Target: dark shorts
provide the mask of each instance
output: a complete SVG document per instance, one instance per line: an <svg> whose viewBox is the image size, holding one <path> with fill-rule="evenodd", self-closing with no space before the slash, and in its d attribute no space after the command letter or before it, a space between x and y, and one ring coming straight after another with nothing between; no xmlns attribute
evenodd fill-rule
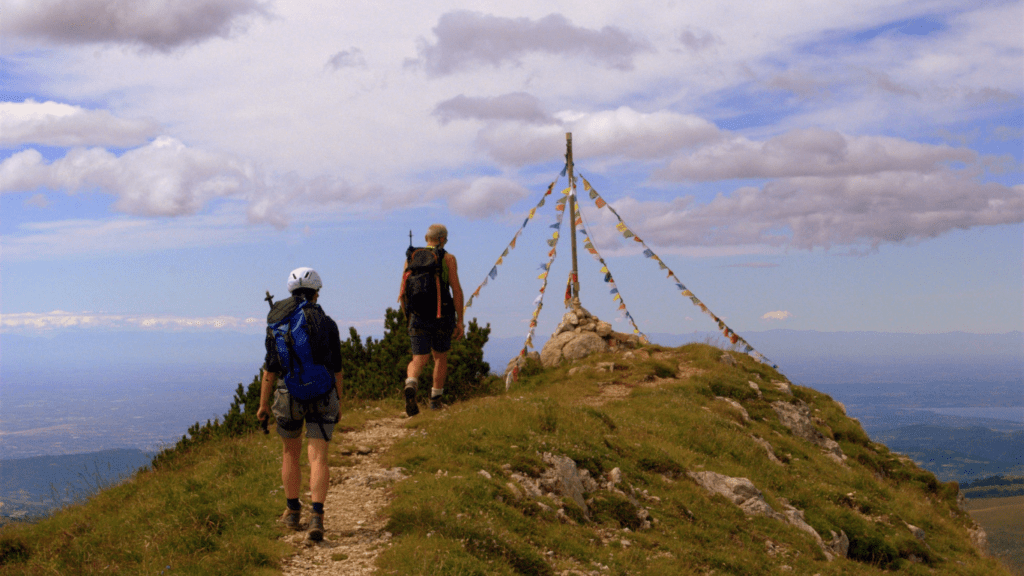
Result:
<svg viewBox="0 0 1024 576"><path fill-rule="evenodd" d="M302 403L293 400L287 390L276 388L272 411L277 422L277 432L283 438L291 439L300 438L304 422L306 426L306 434L307 438L330 441L336 424L339 412L339 403L337 395L334 391L329 392L324 398L308 403Z"/></svg>
<svg viewBox="0 0 1024 576"><path fill-rule="evenodd" d="M454 316L437 319L430 319L424 320L414 316L410 322L409 331L411 341L412 355L419 355L429 354L433 351L440 353L448 352L451 347L452 334L455 328L455 320Z"/></svg>

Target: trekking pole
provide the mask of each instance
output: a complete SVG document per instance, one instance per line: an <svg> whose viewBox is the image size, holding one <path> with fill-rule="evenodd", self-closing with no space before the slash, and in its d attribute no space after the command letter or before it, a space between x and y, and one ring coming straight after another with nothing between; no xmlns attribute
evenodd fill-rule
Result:
<svg viewBox="0 0 1024 576"><path fill-rule="evenodd" d="M269 293L269 290L266 291L266 296L264 300L267 301L271 309L273 309L273 300L274 296Z"/></svg>

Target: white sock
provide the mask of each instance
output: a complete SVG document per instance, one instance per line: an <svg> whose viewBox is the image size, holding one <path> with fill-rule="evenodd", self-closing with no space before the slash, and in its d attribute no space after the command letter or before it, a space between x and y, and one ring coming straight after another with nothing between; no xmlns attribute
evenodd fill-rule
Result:
<svg viewBox="0 0 1024 576"><path fill-rule="evenodd" d="M443 388L432 388L431 397L432 398L434 398L442 396L443 392Z"/></svg>
<svg viewBox="0 0 1024 576"><path fill-rule="evenodd" d="M411 387L415 388L418 387L418 379L416 378L406 378L408 379L404 382L406 387Z"/></svg>

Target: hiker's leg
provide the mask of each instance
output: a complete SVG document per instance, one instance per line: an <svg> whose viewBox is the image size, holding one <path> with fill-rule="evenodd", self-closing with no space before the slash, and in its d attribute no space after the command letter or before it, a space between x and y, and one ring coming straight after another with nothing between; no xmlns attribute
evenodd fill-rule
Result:
<svg viewBox="0 0 1024 576"><path fill-rule="evenodd" d="M299 438L283 438L284 449L283 450L282 473L282 481L287 499L294 499L299 497L301 480L301 473L299 464L301 451L302 440L300 436Z"/></svg>
<svg viewBox="0 0 1024 576"><path fill-rule="evenodd" d="M417 379L429 361L430 356L427 352L422 354L414 354L407 368L407 378Z"/></svg>
<svg viewBox="0 0 1024 576"><path fill-rule="evenodd" d="M443 389L444 387L447 375L447 352L442 352L432 351L434 361L433 378L432 387L435 389Z"/></svg>
<svg viewBox="0 0 1024 576"><path fill-rule="evenodd" d="M321 439L309 438L307 452L310 465L310 481L311 501L317 503L324 503L327 495L329 483L328 450L328 442Z"/></svg>

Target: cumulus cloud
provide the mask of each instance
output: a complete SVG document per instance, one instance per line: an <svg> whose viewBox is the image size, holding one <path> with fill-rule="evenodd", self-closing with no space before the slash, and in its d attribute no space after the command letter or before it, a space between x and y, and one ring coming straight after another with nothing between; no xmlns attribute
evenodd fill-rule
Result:
<svg viewBox="0 0 1024 576"><path fill-rule="evenodd" d="M22 102L0 102L0 147L12 147L28 144L63 147L82 146L100 146L127 147L140 145L157 135L159 127L155 122L147 120L129 120L118 118L105 110L90 110L67 104L50 101L40 102L29 99Z"/></svg>
<svg viewBox="0 0 1024 576"><path fill-rule="evenodd" d="M327 64L328 67L336 70L347 68L364 68L368 65L362 51L356 47L352 47L347 50L341 51L331 56Z"/></svg>
<svg viewBox="0 0 1024 576"><path fill-rule="evenodd" d="M649 160L667 159L681 150L721 140L723 134L714 124L700 117L668 111L639 112L629 107L621 107L617 109L588 113L565 112L554 115L561 119L558 124L526 125L519 123L494 123L483 128L478 135L477 144L499 163L515 166L557 158L564 154L564 132L573 132L575 158L605 157L614 159Z"/></svg>
<svg viewBox="0 0 1024 576"><path fill-rule="evenodd" d="M805 249L865 245L876 247L883 243L916 242L958 229L1024 222L1024 184L1010 187L997 183L980 181L975 171L942 168L928 173L893 171L838 177L809 176L774 180L761 187L743 187L726 196L721 194L706 204L698 204L692 197L678 198L668 202L639 202L628 198L615 202L616 209L649 241L668 246L762 245Z"/></svg>
<svg viewBox="0 0 1024 576"><path fill-rule="evenodd" d="M172 0L10 0L4 3L4 14L0 24L0 35L40 38L60 44L119 43L139 45L161 51L169 51L179 46L194 44L215 37L227 37L244 25L247 17L268 15L262 0L191 0L187 2Z"/></svg>
<svg viewBox="0 0 1024 576"><path fill-rule="evenodd" d="M200 317L190 317L159 315L126 315L99 313L68 312L57 310L45 313L25 313L3 314L0 318L0 328L5 332L43 332L71 328L136 329L143 329L164 331L189 329L196 330L245 330L265 330L265 319L257 318L240 318L228 316Z"/></svg>
<svg viewBox="0 0 1024 576"><path fill-rule="evenodd" d="M785 320L791 317L793 315L788 311L772 311L764 314L761 318L764 320Z"/></svg>
<svg viewBox="0 0 1024 576"><path fill-rule="evenodd" d="M655 174L656 178L673 181L687 180L704 181L744 178L775 178L809 176L844 176L895 171L930 172L940 170L944 164L952 162L972 163L976 158L976 153L968 149L923 144L896 138L876 136L847 136L835 131L813 128L793 130L763 142L752 141L742 137L736 137L703 147L688 155L675 158L666 167Z"/></svg>
<svg viewBox="0 0 1024 576"><path fill-rule="evenodd" d="M652 50L645 40L637 39L618 27L608 26L595 30L575 26L562 15L552 14L538 20L499 17L459 9L442 15L433 31L437 39L435 44L422 40L419 47L419 62L430 76L442 76L465 70L481 64L498 67L506 63L520 65L522 57L530 53L540 53L586 57L606 67L623 70L633 69L633 59L637 54Z"/></svg>
<svg viewBox="0 0 1024 576"><path fill-rule="evenodd" d="M119 156L101 148L72 148L64 157L48 162L35 148L19 151L0 162L0 193L27 192L45 189L67 193L98 192L117 196L113 209L127 214L139 216L187 216L197 214L214 198L229 198L246 202L248 221L255 223L267 223L279 228L286 227L293 211L315 206L319 211L338 205L354 206L358 205L391 207L397 196L385 194L380 185L355 186L340 178L325 176L309 178L290 174L268 176L251 162L231 156L189 147L174 138L161 136L144 146L132 149Z"/></svg>
<svg viewBox="0 0 1024 576"><path fill-rule="evenodd" d="M516 92L493 97L468 97L463 94L439 103L432 113L439 118L442 124L446 124L454 120L467 120L465 119L516 121L538 124L548 124L555 120L544 111L539 100L532 95L522 92Z"/></svg>
<svg viewBox="0 0 1024 576"><path fill-rule="evenodd" d="M483 177L472 180L458 180L445 183L432 189L429 196L439 198L445 198L450 209L457 214L474 219L478 219L504 212L514 203L531 194L531 192L520 185L507 179L495 177Z"/></svg>
<svg viewBox="0 0 1024 576"><path fill-rule="evenodd" d="M250 166L233 158L186 147L179 140L161 136L148 145L130 150L119 157L101 148L74 148L63 157L48 164L37 150L29 149L17 153L0 162L0 192L29 191L44 188L72 193L84 191L101 191L119 196L115 206L118 210L131 214L151 216L177 216L197 213L211 198L236 194L252 186L253 174Z"/></svg>

